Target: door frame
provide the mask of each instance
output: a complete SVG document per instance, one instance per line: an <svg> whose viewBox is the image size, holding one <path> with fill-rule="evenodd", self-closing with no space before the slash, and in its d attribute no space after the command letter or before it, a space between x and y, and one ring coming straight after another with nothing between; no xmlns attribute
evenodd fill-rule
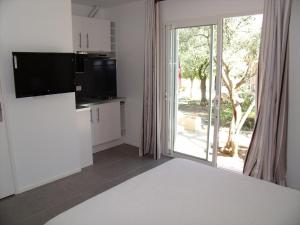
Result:
<svg viewBox="0 0 300 225"><path fill-rule="evenodd" d="M212 166L216 165L216 158L215 149L218 146L213 145L213 154L211 163L208 159L209 151L208 147L207 150L206 159L199 158L174 151L174 146L177 129L176 131L177 109L178 107L176 99L177 99L177 92L175 87L177 86L177 76L174 75L178 73L178 63L176 54L178 51L178 46L176 38L176 30L182 28L186 28L206 26L214 26L219 27L219 21L217 17L205 17L205 18L194 20L188 20L179 22L175 22L171 23L165 25L165 46L164 50L166 59L165 58L165 62L167 62L165 70L169 86L167 87L168 105L168 120L173 122L169 122L169 138L168 145L170 156L175 157L180 157L202 162L202 163L207 164ZM211 117L218 118L214 120L214 127L216 126L216 121L219 121L219 113L215 113L220 110L216 110L213 114L211 112L209 115L211 121ZM211 91L210 94L210 112L213 106L216 109L216 101L214 101L212 106ZM212 82L212 77L209 82L210 90L213 91ZM217 142L216 141L215 130L217 129L214 128L213 143ZM208 134L207 137L207 146L209 146L210 139ZM212 41L210 46L212 49L215 47L213 41ZM216 78L216 82L221 79L217 78L219 74L217 70ZM210 57L213 58L213 51L211 51ZM215 85L215 93L217 94L216 87L220 85ZM209 135L211 124L210 123L208 130ZM217 50L218 48L218 38L217 36ZM210 65L212 70L212 62ZM169 76L170 73L174 76ZM168 48L171 51L167 51ZM218 50L217 52L216 52L218 57ZM214 37L212 35L212 40ZM218 96L216 94L215 98ZM213 35L213 29L212 32Z"/></svg>
<svg viewBox="0 0 300 225"><path fill-rule="evenodd" d="M2 151L5 151L4 156L6 152L7 160L7 169L9 174L7 174L6 180L8 189L10 190L7 189L5 193L0 193L0 199L16 194L16 186L17 182L15 174L15 165L12 157L12 153L10 147L8 129L5 104L5 99L3 93L3 89L1 85L2 83L0 79L0 100L2 117L2 121L0 121L1 126L2 126L3 131L3 135L2 137L4 140L5 149L2 149ZM0 152L1 150L1 142L0 144Z"/></svg>
<svg viewBox="0 0 300 225"><path fill-rule="evenodd" d="M176 63L170 61L174 55L174 49L170 46L172 46L172 39L168 38L170 35L170 31L180 28L192 27L210 25L217 25L217 52L216 50L217 62L216 80L215 83L215 96L214 107L215 111L212 116L214 116L214 123L213 146L213 151L212 162L203 159L174 152L174 143L176 131L175 120L176 122L176 114L173 114L171 118L168 118L169 122L173 118L174 122L170 122L169 127L169 135L168 148L169 156L174 157L180 157L189 159L213 166L217 168L217 151L219 138L220 116L220 109L222 74L222 66L223 42L223 19L230 17L240 17L242 16L263 14L263 10L244 11L236 13L228 13L220 14L216 16L212 17L204 17L196 19L190 20L174 21L170 21L164 24L163 34L164 40L163 55L164 53L165 61L163 70L167 78L169 85L171 81L169 77L170 73L174 74L173 70L177 67ZM167 91L166 95L168 100L168 116L171 116L170 111L172 104L176 109L176 101L174 104L174 100L178 98L176 98L176 92L175 87L173 95L170 95L170 90L172 87L166 87ZM171 55L169 55L167 49L171 49ZM172 110L176 113L176 110ZM168 66L166 66L168 62Z"/></svg>

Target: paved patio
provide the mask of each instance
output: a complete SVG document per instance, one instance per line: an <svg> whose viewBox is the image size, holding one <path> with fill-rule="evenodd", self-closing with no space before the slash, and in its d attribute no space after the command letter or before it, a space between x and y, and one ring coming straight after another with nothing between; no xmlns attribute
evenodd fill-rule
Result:
<svg viewBox="0 0 300 225"><path fill-rule="evenodd" d="M175 152L184 154L203 159L206 159L207 144L207 138L208 126L207 124L208 120L207 116L200 116L193 113L187 113L179 110L177 116L177 134L174 148ZM220 168L228 169L242 174L244 164L244 160L251 138L251 132L247 132L243 131L245 132L241 132L238 138L239 142L239 156L231 157L219 154L217 158L217 166ZM227 140L228 134L228 128L220 128L219 135L219 146L220 148L224 146ZM210 147L208 157L208 161L212 161L212 150L213 140L210 140ZM212 125L210 131L210 136L213 137L214 128Z"/></svg>

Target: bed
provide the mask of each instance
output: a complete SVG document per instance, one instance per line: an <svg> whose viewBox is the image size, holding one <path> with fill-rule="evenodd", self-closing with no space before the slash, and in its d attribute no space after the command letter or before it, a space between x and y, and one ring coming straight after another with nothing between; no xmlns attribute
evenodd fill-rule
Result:
<svg viewBox="0 0 300 225"><path fill-rule="evenodd" d="M131 179L100 194L68 210L49 221L46 225L300 225L300 192L241 175L203 165L199 163L183 159L174 159L160 166Z"/></svg>

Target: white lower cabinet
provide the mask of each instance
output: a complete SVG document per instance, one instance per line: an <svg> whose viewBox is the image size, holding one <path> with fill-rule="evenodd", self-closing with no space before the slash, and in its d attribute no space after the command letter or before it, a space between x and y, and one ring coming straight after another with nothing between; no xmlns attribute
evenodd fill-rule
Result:
<svg viewBox="0 0 300 225"><path fill-rule="evenodd" d="M81 164L81 168L83 168L89 166L93 164L92 140L91 135L92 135L91 131L90 116L89 111L88 109L84 109L82 110L78 110L76 111L77 119L78 137L80 152Z"/></svg>
<svg viewBox="0 0 300 225"><path fill-rule="evenodd" d="M91 115L91 122L92 138L92 142L93 146L99 145L102 144L122 138L121 137L121 121L120 106L120 102L110 102L112 103L108 103L96 105L92 106L90 111Z"/></svg>

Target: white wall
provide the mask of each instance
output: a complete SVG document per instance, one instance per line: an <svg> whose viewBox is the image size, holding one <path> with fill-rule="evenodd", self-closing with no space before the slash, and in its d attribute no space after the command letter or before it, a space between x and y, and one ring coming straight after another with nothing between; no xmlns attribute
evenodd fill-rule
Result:
<svg viewBox="0 0 300 225"><path fill-rule="evenodd" d="M175 22L183 20L190 20L202 18L207 17L221 16L228 15L235 15L260 12L263 8L263 0L225 0L184 0L186 1L178 0L168 0L161 2L161 19L163 23L171 22Z"/></svg>
<svg viewBox="0 0 300 225"><path fill-rule="evenodd" d="M289 186L300 189L300 130L300 121L299 117L300 113L300 106L299 102L300 90L300 66L299 62L300 54L300 46L299 42L300 38L300 0L294 0L292 7L292 12L290 32L290 78L289 86L290 84L289 95L289 119L288 142L288 182Z"/></svg>
<svg viewBox="0 0 300 225"><path fill-rule="evenodd" d="M116 7L107 10L107 14L111 16L116 23L117 49L118 71L118 95L123 96L127 98L125 110L126 112L126 132L125 143L139 147L140 143L142 114L143 94L144 59L144 47L145 19L145 2L142 0L140 1L133 2Z"/></svg>
<svg viewBox="0 0 300 225"><path fill-rule="evenodd" d="M26 190L80 170L80 163L79 150L76 141L76 127L75 98L74 93L63 94L32 98L15 99L13 72L11 51L72 52L71 0L0 0L0 73L3 86L3 92L6 104L6 114L7 118L9 146L11 151L15 170L16 187L18 192Z"/></svg>
<svg viewBox="0 0 300 225"><path fill-rule="evenodd" d="M90 12L93 8L92 6L78 4L76 3L72 3L72 13L73 15L82 16L86 16L86 17L88 16Z"/></svg>
<svg viewBox="0 0 300 225"><path fill-rule="evenodd" d="M80 4L72 3L72 13L73 15L82 16L88 17L89 14L94 7L89 5L84 5ZM104 8L100 8L96 16L94 17L99 18L105 19L105 10Z"/></svg>

